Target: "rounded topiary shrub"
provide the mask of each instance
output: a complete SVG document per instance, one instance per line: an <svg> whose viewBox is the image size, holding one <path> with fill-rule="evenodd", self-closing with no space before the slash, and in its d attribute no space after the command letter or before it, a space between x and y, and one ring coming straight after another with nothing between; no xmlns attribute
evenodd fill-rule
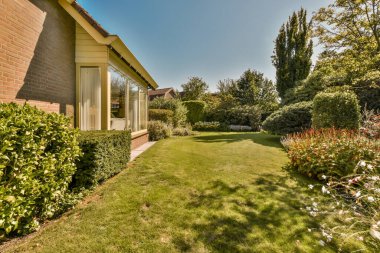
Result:
<svg viewBox="0 0 380 253"><path fill-rule="evenodd" d="M301 102L291 105L285 106L271 114L263 123L263 129L272 133L281 135L286 134L298 132L311 128L312 106L312 102Z"/></svg>
<svg viewBox="0 0 380 253"><path fill-rule="evenodd" d="M187 109L188 110L187 115L187 119L191 124L195 124L196 122L203 121L205 111L206 103L202 101L193 100L195 101L187 101L183 102L183 104Z"/></svg>
<svg viewBox="0 0 380 253"><path fill-rule="evenodd" d="M78 144L77 138L78 132L70 126L70 119L60 114L53 113L49 114L27 104L22 106L12 103L10 104L0 104L0 233L0 237L9 234L23 234L31 231L38 227L40 222L55 215L63 210L71 196L68 189L69 184L76 169L75 162L81 153Z"/></svg>
<svg viewBox="0 0 380 253"><path fill-rule="evenodd" d="M148 125L149 141L157 141L162 139L169 138L171 135L171 129L169 125L161 121L150 121L149 120Z"/></svg>
<svg viewBox="0 0 380 253"><path fill-rule="evenodd" d="M172 125L173 121L174 112L170 110L164 109L149 109L149 120L156 121L161 121Z"/></svg>
<svg viewBox="0 0 380 253"><path fill-rule="evenodd" d="M358 129L360 122L360 108L358 100L356 96L353 92L346 91L342 92L331 92L333 93L324 92L317 94L313 101L313 105L312 122L313 128L319 129L320 128L331 128L333 127L341 129Z"/></svg>

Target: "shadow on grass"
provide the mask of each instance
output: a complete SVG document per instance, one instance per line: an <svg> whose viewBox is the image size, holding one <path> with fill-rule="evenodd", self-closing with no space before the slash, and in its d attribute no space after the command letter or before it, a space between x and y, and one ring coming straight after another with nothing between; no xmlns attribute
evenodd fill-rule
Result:
<svg viewBox="0 0 380 253"><path fill-rule="evenodd" d="M294 252L306 250L299 249L297 243L307 244L299 247L306 247L307 252L320 252L320 248L314 250L312 244L316 245L321 238L307 231L307 228L314 228L318 227L317 221L301 211L304 206L305 200L311 197L307 187L311 180L298 175L295 181L288 176L279 176L271 174L265 174L248 184L229 184L220 180L210 182L208 187L201 189L191 196L191 200L187 205L188 210L200 211L204 213L203 217L194 222L185 221L184 226L194 231L196 235L194 240L200 241L213 252L274 252L286 250L281 247L285 245L294 243ZM176 238L175 243L178 249L182 251L191 251L191 244L186 239ZM329 245L335 249L337 245Z"/></svg>
<svg viewBox="0 0 380 253"><path fill-rule="evenodd" d="M262 145L271 147L282 148L282 146L280 142L280 138L281 137L262 133L236 133L234 134L219 134L215 135L197 136L193 137L196 142L211 143L231 143L243 141L248 140L250 140L255 143Z"/></svg>

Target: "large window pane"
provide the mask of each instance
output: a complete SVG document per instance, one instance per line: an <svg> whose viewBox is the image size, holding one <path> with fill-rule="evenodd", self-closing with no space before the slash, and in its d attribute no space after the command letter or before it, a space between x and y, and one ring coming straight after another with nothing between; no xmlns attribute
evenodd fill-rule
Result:
<svg viewBox="0 0 380 253"><path fill-rule="evenodd" d="M140 88L140 130L147 129L147 93L145 89Z"/></svg>
<svg viewBox="0 0 380 253"><path fill-rule="evenodd" d="M133 133L134 132L139 130L139 87L135 84L131 82L130 81L129 88L129 125Z"/></svg>
<svg viewBox="0 0 380 253"><path fill-rule="evenodd" d="M80 126L81 130L101 130L101 75L99 67L81 67L80 72L80 95L81 99L80 118Z"/></svg>
<svg viewBox="0 0 380 253"><path fill-rule="evenodd" d="M127 82L126 78L122 74L110 67L109 71L111 75L111 119L110 126L111 130L124 130L126 127L126 106Z"/></svg>

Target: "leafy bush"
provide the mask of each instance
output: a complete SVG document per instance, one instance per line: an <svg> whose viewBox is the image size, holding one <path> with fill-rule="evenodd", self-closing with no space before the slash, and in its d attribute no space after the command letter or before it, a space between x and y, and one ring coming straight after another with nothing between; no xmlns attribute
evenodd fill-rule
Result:
<svg viewBox="0 0 380 253"><path fill-rule="evenodd" d="M192 101L187 101L183 102L183 104L187 109L188 110L187 117L188 122L192 123L190 124L195 124L195 123L203 120L204 116L205 109L206 105L205 102L201 101L194 100Z"/></svg>
<svg viewBox="0 0 380 253"><path fill-rule="evenodd" d="M171 99L157 98L155 99L149 103L149 108L152 109L161 109L170 110L174 113L173 116L173 123L174 127L184 126L186 124L187 118L187 110L180 100L176 99Z"/></svg>
<svg viewBox="0 0 380 253"><path fill-rule="evenodd" d="M149 141L156 141L170 137L172 133L171 132L171 127L167 124L161 121L150 121L149 120L148 125Z"/></svg>
<svg viewBox="0 0 380 253"><path fill-rule="evenodd" d="M275 134L279 134L281 135L291 133L300 132L307 129L311 128L312 106L312 102L302 102L286 106L283 107L269 116L263 123L263 127L265 130Z"/></svg>
<svg viewBox="0 0 380 253"><path fill-rule="evenodd" d="M314 128L330 128L332 127L346 129L358 129L360 122L360 109L359 104L357 98L355 94L351 92L337 92L331 93L323 92L318 94L317 94L313 101L312 124Z"/></svg>
<svg viewBox="0 0 380 253"><path fill-rule="evenodd" d="M84 188L88 189L109 178L118 173L126 167L130 157L131 137L130 131L82 131L79 138L79 143L84 155L77 162L77 170L74 175L71 187L75 189L79 189Z"/></svg>
<svg viewBox="0 0 380 253"><path fill-rule="evenodd" d="M289 167L311 177L321 179L322 175L342 177L353 173L355 168L359 161L368 161L374 164L375 168L380 168L380 141L367 139L356 132L348 130L330 129L326 129L316 130L312 129L305 132L296 134L289 135L281 141L287 150L290 161Z"/></svg>
<svg viewBox="0 0 380 253"><path fill-rule="evenodd" d="M197 131L229 131L229 130L228 126L219 122L198 122L194 124L193 129Z"/></svg>
<svg viewBox="0 0 380 253"><path fill-rule="evenodd" d="M191 125L189 125L185 127L178 127L173 129L172 132L173 136L190 136L194 135L194 131L193 133Z"/></svg>
<svg viewBox="0 0 380 253"><path fill-rule="evenodd" d="M225 123L229 125L236 125L249 126L253 129L252 130L256 131L260 129L261 119L261 112L258 106L236 106L226 111L225 116Z"/></svg>
<svg viewBox="0 0 380 253"><path fill-rule="evenodd" d="M63 204L68 202L71 198L68 186L76 169L75 162L80 155L77 137L77 130L70 127L70 119L62 115L53 113L49 114L26 104L22 106L12 103L10 104L0 104L0 238L6 234L24 234L37 228L40 222L61 212L67 207Z"/></svg>
<svg viewBox="0 0 380 253"><path fill-rule="evenodd" d="M173 121L174 112L170 110L164 109L149 109L149 120L154 121L158 120L172 125Z"/></svg>

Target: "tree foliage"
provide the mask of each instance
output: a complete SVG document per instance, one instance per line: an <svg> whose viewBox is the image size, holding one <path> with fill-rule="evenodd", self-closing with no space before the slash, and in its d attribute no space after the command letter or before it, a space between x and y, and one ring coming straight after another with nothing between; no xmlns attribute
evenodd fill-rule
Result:
<svg viewBox="0 0 380 253"><path fill-rule="evenodd" d="M306 10L302 9L300 11L294 12L285 25L283 24L275 41L274 55L272 57L273 64L276 68L277 91L279 92L280 98L284 96L287 90L296 86L298 81L303 80L309 75L312 63L311 59L313 48L313 43L311 39L311 22L307 22L307 14Z"/></svg>
<svg viewBox="0 0 380 253"><path fill-rule="evenodd" d="M200 100L209 88L207 84L203 80L202 78L198 77L191 77L187 83L181 85L182 88L184 93L184 97L182 98L184 101L193 100Z"/></svg>

